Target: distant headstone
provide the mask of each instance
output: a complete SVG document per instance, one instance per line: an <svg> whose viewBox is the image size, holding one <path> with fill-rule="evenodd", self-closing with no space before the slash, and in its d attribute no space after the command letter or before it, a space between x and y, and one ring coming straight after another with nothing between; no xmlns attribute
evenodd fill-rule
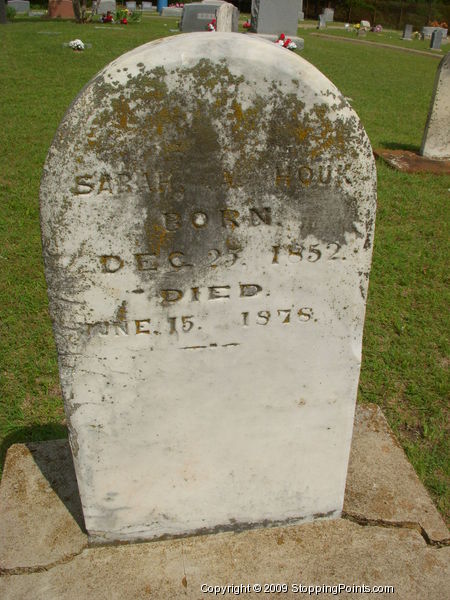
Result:
<svg viewBox="0 0 450 600"><path fill-rule="evenodd" d="M183 12L183 8L175 7L164 7L161 12L161 16L166 17L181 17Z"/></svg>
<svg viewBox="0 0 450 600"><path fill-rule="evenodd" d="M110 12L114 15L116 11L116 4L115 0L100 0L99 4L98 5L97 11L99 15L105 14L109 11Z"/></svg>
<svg viewBox="0 0 450 600"><path fill-rule="evenodd" d="M197 3L185 4L182 14L180 26L181 31L186 32L206 31L208 23L210 23L216 16L217 4L207 4L199 2Z"/></svg>
<svg viewBox="0 0 450 600"><path fill-rule="evenodd" d="M134 12L136 9L136 1L129 1L127 2L126 3L126 7L129 11Z"/></svg>
<svg viewBox="0 0 450 600"><path fill-rule="evenodd" d="M216 30L219 32L238 32L239 16L239 9L230 3L224 2L218 6L216 13L216 17L217 23Z"/></svg>
<svg viewBox="0 0 450 600"><path fill-rule="evenodd" d="M153 6L152 2L143 1L141 7L143 12L156 12L156 6Z"/></svg>
<svg viewBox="0 0 450 600"><path fill-rule="evenodd" d="M41 188L41 216L44 260L70 438L87 531L94 540L137 540L338 516L342 508L360 366L365 306L372 250L376 195L376 171L371 145L357 116L334 85L305 60L257 37L231 33L193 34L159 39L121 56L98 74L71 105L56 134L45 165Z"/></svg>
<svg viewBox="0 0 450 600"><path fill-rule="evenodd" d="M436 159L450 159L450 51L440 62L435 79L434 89L424 133L420 154L427 158Z"/></svg>
<svg viewBox="0 0 450 600"><path fill-rule="evenodd" d="M430 47L430 48L435 50L439 50L441 47L443 36L442 32L440 29L436 29L432 34L431 38Z"/></svg>
<svg viewBox="0 0 450 600"><path fill-rule="evenodd" d="M357 36L360 37L367 37L367 30L363 27L362 27L357 30Z"/></svg>
<svg viewBox="0 0 450 600"><path fill-rule="evenodd" d="M251 11L251 31L262 34L277 34L284 33L287 35L297 35L299 6L299 0L252 0Z"/></svg>
<svg viewBox="0 0 450 600"><path fill-rule="evenodd" d="M370 30L370 22L366 20L361 20L360 24L360 28L365 28L366 30Z"/></svg>
<svg viewBox="0 0 450 600"><path fill-rule="evenodd" d="M72 0L49 0L48 5L48 16L51 18L69 18L74 19L74 13Z"/></svg>
<svg viewBox="0 0 450 600"><path fill-rule="evenodd" d="M7 4L7 6L15 9L17 14L25 14L29 12L30 10L30 1L28 0L9 0Z"/></svg>
<svg viewBox="0 0 450 600"><path fill-rule="evenodd" d="M299 7L298 20L300 21L304 21L303 1L304 0L299 0Z"/></svg>
<svg viewBox="0 0 450 600"><path fill-rule="evenodd" d="M326 22L333 22L334 20L334 9L332 8L325 8L323 9L323 13Z"/></svg>
<svg viewBox="0 0 450 600"><path fill-rule="evenodd" d="M407 40L412 40L412 36L413 28L412 24L406 24L404 28L403 35L402 39Z"/></svg>
<svg viewBox="0 0 450 600"><path fill-rule="evenodd" d="M431 39L433 31L441 30L443 35L443 39L446 39L448 34L448 30L449 29L445 28L430 26L425 26L427 27L423 27L421 31L423 40L424 39Z"/></svg>
<svg viewBox="0 0 450 600"><path fill-rule="evenodd" d="M327 25L326 24L326 20L324 14L320 14L319 16L318 27L320 29L325 29Z"/></svg>

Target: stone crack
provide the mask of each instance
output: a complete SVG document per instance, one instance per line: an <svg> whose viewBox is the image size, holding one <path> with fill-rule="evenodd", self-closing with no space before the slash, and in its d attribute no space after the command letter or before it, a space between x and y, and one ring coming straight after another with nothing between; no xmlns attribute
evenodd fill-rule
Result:
<svg viewBox="0 0 450 600"><path fill-rule="evenodd" d="M342 512L342 518L348 520L361 526L375 526L389 528L400 528L413 530L418 532L423 538L427 545L438 548L450 546L450 537L439 541L431 539L423 527L419 523L411 521L400 521L396 522L379 519L371 519L360 515Z"/></svg>

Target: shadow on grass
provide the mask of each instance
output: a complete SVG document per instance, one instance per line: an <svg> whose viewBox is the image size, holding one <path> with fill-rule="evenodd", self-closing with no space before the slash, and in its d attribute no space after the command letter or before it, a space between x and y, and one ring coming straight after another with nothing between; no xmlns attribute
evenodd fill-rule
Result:
<svg viewBox="0 0 450 600"><path fill-rule="evenodd" d="M72 516L82 531L86 532L79 493L72 456L67 436L68 432L66 427L56 423L19 428L5 437L0 449L0 457L2 469L4 464L7 451L10 446L17 443L25 443L40 471L56 494Z"/></svg>
<svg viewBox="0 0 450 600"><path fill-rule="evenodd" d="M383 141L381 142L382 148L394 150L405 150L410 151L415 153L419 153L420 149L420 147L415 145L407 144L400 144L395 142L391 142Z"/></svg>

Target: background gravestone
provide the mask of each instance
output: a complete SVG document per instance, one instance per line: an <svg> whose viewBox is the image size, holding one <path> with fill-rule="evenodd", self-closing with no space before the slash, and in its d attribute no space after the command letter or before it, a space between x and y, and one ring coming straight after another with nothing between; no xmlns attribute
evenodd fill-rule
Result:
<svg viewBox="0 0 450 600"><path fill-rule="evenodd" d="M48 7L48 16L51 18L59 18L57 17L66 18L74 18L73 4L71 0L49 0Z"/></svg>
<svg viewBox="0 0 450 600"><path fill-rule="evenodd" d="M204 34L196 33L158 40L125 54L106 67L87 85L65 115L48 154L41 186L41 215L44 260L70 438L87 530L95 540L133 540L338 516L342 508L360 364L364 316L374 228L376 173L371 147L358 118L339 91L317 69L296 55L258 38L229 33Z"/></svg>
<svg viewBox="0 0 450 600"><path fill-rule="evenodd" d="M219 32L238 32L239 11L236 7L229 3L223 2L218 7L216 13L216 21L217 19L216 30Z"/></svg>
<svg viewBox="0 0 450 600"><path fill-rule="evenodd" d="M402 39L407 40L412 40L412 34L413 28L412 24L406 24L404 28L403 36Z"/></svg>
<svg viewBox="0 0 450 600"><path fill-rule="evenodd" d="M115 0L100 0L99 4L98 5L97 11L99 15L106 14L109 10L113 15L114 17L116 10L116 4Z"/></svg>
<svg viewBox="0 0 450 600"><path fill-rule="evenodd" d="M437 70L434 86L433 94L424 133L420 154L427 158L436 159L450 159L450 51L441 61Z"/></svg>
<svg viewBox="0 0 450 600"><path fill-rule="evenodd" d="M166 17L181 17L183 12L183 8L175 7L163 7L161 11L161 16Z"/></svg>
<svg viewBox="0 0 450 600"><path fill-rule="evenodd" d="M141 6L143 12L156 12L156 6L153 6L152 2L143 1Z"/></svg>
<svg viewBox="0 0 450 600"><path fill-rule="evenodd" d="M318 28L321 29L325 29L326 27L326 21L324 13L319 15Z"/></svg>
<svg viewBox="0 0 450 600"><path fill-rule="evenodd" d="M298 28L299 0L252 0L251 11L251 31L262 34L277 34L284 33L288 35L296 36Z"/></svg>
<svg viewBox="0 0 450 600"><path fill-rule="evenodd" d="M323 10L323 14L326 22L333 22L334 20L334 9L332 8L324 8Z"/></svg>
<svg viewBox="0 0 450 600"><path fill-rule="evenodd" d="M9 0L7 4L7 6L11 7L15 9L17 14L24 14L29 12L30 10L30 4L29 0Z"/></svg>
<svg viewBox="0 0 450 600"><path fill-rule="evenodd" d="M207 25L215 18L218 5L213 3L209 4L201 3L196 3L186 4L183 9L180 25L181 32L194 32L207 31Z"/></svg>
<svg viewBox="0 0 450 600"><path fill-rule="evenodd" d="M432 34L431 38L430 47L432 49L439 50L441 47L443 36L441 29L436 29Z"/></svg>

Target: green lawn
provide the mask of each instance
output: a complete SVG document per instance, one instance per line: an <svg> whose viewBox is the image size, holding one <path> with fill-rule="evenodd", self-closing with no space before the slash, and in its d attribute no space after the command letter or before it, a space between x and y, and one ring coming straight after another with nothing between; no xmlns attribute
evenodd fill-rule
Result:
<svg viewBox="0 0 450 600"><path fill-rule="evenodd" d="M444 56L446 52L450 51L450 44L442 44L441 50L430 50L430 39L422 39L402 40L402 32L386 31L379 33L368 31L365 37L359 37L354 30L346 31L343 26L339 28L334 28L328 27L322 30L312 30L309 28L299 28L300 35L305 36L313 32L326 35L331 35L348 40L362 40L380 44L387 44L397 46L401 48L412 49L426 51L439 56Z"/></svg>
<svg viewBox="0 0 450 600"><path fill-rule="evenodd" d="M66 436L55 352L49 317L41 254L38 197L40 177L47 150L66 108L89 79L107 63L135 46L173 32L177 19L145 18L141 23L124 26L83 25L34 19L18 19L12 25L1 26L0 101L1 124L0 141L4 159L0 180L1 209L0 228L0 363L1 367L0 430L3 458L7 447L14 442ZM448 291L445 268L448 257L448 201L450 197L450 177L400 174L378 162L379 200L375 245L364 340L364 354L358 401L379 403L417 471L444 515L449 517L448 403ZM305 50L300 54L319 68L350 98L365 127L374 147L419 149L438 62L436 58L370 46L341 43L309 35L315 30L304 31ZM93 46L82 54L61 45L77 37Z"/></svg>

